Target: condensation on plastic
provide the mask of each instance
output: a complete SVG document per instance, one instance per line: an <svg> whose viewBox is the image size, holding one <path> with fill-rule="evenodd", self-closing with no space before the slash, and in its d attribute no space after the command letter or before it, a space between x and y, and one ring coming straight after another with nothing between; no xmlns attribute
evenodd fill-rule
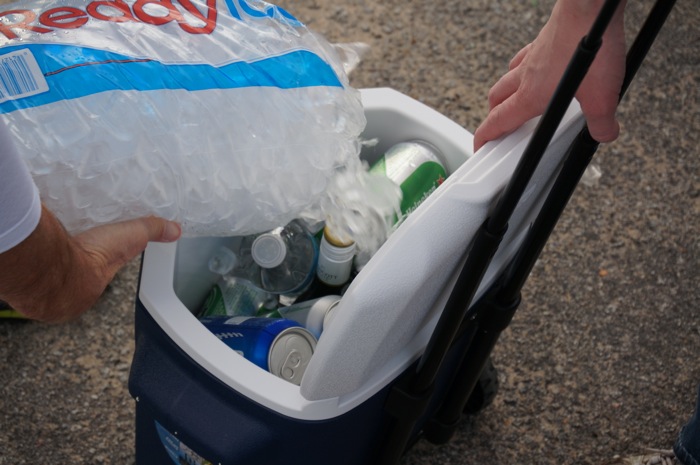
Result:
<svg viewBox="0 0 700 465"><path fill-rule="evenodd" d="M270 230L316 208L337 168L359 166L359 136L366 124L358 91L349 86L347 72L357 64L365 46L360 44L332 45L276 6L258 0L100 1L24 1L0 7L0 61L14 53L30 51L40 64L53 60L61 66L59 70L42 70L51 92L35 96L4 99L9 90L0 77L0 111L49 209L53 210L69 231L74 233L102 224L151 214L180 222L185 236L242 235ZM35 103L50 94L61 96L56 102ZM223 82L222 88L199 83ZM228 64L234 71L222 72Z"/></svg>

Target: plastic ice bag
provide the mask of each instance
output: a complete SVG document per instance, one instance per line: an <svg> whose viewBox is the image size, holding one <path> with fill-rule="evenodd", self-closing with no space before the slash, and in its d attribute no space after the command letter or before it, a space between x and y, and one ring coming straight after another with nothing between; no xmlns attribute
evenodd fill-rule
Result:
<svg viewBox="0 0 700 465"><path fill-rule="evenodd" d="M352 48L337 48L309 30L284 9L258 0L56 0L23 2L0 6L0 112L30 170L46 204L72 233L97 225L145 215L155 215L181 222L184 235L241 235L265 231L289 222L317 203L335 169L359 163L359 135L366 124L358 91L349 86L344 67L353 66Z"/></svg>

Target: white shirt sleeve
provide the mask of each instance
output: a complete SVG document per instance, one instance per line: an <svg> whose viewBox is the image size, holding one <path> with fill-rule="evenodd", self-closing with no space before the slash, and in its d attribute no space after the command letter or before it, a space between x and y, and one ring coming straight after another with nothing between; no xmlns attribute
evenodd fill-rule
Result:
<svg viewBox="0 0 700 465"><path fill-rule="evenodd" d="M7 251L21 242L32 233L38 224L41 214L41 202L38 190L32 179L28 169L15 147L9 132L4 123L0 122L0 253Z"/></svg>

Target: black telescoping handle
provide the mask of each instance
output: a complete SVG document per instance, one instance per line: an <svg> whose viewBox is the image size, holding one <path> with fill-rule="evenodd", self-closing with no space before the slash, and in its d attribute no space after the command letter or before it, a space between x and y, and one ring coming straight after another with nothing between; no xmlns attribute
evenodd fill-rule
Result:
<svg viewBox="0 0 700 465"><path fill-rule="evenodd" d="M387 402L388 410L402 421L395 421L389 431L386 446L382 449L378 463L385 465L397 464L401 456L432 391L433 383L445 357L462 323L475 294L507 229L508 222L541 159L602 43L602 37L621 0L607 0L587 35L582 39L533 134L509 182L491 213L477 233L466 260L415 372L394 389ZM404 411L412 411L409 418Z"/></svg>

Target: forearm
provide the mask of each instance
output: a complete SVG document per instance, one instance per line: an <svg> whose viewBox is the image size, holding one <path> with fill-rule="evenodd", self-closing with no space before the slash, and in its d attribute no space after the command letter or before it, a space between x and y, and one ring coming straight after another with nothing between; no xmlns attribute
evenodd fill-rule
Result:
<svg viewBox="0 0 700 465"><path fill-rule="evenodd" d="M607 0L557 0L555 8L564 8L565 10L575 14L588 15L586 16L596 15Z"/></svg>
<svg viewBox="0 0 700 465"><path fill-rule="evenodd" d="M69 309L60 308L66 302L85 301L73 294L83 286L75 280L81 279L81 256L79 247L52 213L43 206L41 218L35 230L21 243L0 255L0 299L6 301L16 309L30 318L47 321L63 320L60 316ZM88 299L96 299L103 289L98 289L96 295L93 291ZM92 283L84 283L87 287Z"/></svg>
<svg viewBox="0 0 700 465"><path fill-rule="evenodd" d="M557 17L558 24L574 24L579 23L588 30L606 2L606 0L557 0L552 12L552 17ZM626 5L626 0L621 0L618 8L620 13L613 18L612 22L621 21L623 17L622 13Z"/></svg>

